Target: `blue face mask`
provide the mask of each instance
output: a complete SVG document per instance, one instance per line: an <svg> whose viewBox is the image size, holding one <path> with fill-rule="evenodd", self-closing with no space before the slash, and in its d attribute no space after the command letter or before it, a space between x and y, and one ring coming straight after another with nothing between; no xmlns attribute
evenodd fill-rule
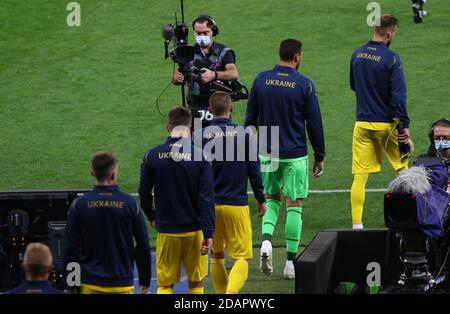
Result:
<svg viewBox="0 0 450 314"><path fill-rule="evenodd" d="M446 140L448 141L442 140L438 140L440 141L434 141L436 150L440 151L444 151L448 149L450 149L450 141Z"/></svg>
<svg viewBox="0 0 450 314"><path fill-rule="evenodd" d="M211 42L211 38L210 36L206 36L200 35L202 36L196 36L196 42L202 47L208 47Z"/></svg>

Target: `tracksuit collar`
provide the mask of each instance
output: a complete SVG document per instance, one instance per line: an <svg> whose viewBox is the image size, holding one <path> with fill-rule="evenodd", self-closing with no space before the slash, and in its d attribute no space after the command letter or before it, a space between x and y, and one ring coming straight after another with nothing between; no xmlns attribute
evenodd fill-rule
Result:
<svg viewBox="0 0 450 314"><path fill-rule="evenodd" d="M109 185L105 186L101 185L95 185L94 188L95 191L111 191L109 192L119 191L119 189L118 185Z"/></svg>

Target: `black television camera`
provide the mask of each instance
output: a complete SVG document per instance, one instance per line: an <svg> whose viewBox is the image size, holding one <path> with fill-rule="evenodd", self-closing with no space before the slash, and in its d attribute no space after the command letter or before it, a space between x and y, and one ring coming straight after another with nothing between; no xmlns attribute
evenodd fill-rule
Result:
<svg viewBox="0 0 450 314"><path fill-rule="evenodd" d="M386 226L390 229L393 250L390 250L390 260L388 272L392 275L391 282L385 293L422 293L449 292L450 280L450 226L448 197L442 191L444 198L432 198L429 193L422 197L415 193L407 193L387 192L384 197L384 218ZM439 227L434 229L433 223L426 219L426 215L433 215L432 205L426 202L439 201L440 213L435 221ZM425 201L425 207L419 205ZM433 232L439 230L441 232Z"/></svg>
<svg viewBox="0 0 450 314"><path fill-rule="evenodd" d="M175 13L175 24L171 23L163 26L161 30L161 34L164 39L165 53L165 60L169 57L178 65L180 73L184 74L185 82L190 86L195 86L202 83L201 80L201 75L203 71L194 65L195 51L194 47L188 45L188 35L189 31L187 26L184 21L184 15L183 0L180 0L181 5L182 19L181 23L177 21L177 16ZM248 90L246 86L242 84L239 80L229 82L213 81L209 84L211 84L210 92L220 91L227 92L230 96L232 101L236 101L248 98ZM186 107L186 101L185 84L181 84L182 100L183 107ZM169 51L169 45L172 40L173 44L173 48ZM200 91L193 91L194 94Z"/></svg>

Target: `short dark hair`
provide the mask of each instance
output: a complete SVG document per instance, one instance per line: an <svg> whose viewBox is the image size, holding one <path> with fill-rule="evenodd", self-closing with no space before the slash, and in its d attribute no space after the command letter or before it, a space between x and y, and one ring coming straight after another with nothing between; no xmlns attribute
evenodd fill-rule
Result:
<svg viewBox="0 0 450 314"><path fill-rule="evenodd" d="M384 35L389 31L394 31L396 27L400 26L399 25L398 20L394 15L382 15L377 21L375 28L375 32L379 35Z"/></svg>
<svg viewBox="0 0 450 314"><path fill-rule="evenodd" d="M91 160L92 168L94 175L98 181L103 181L109 179L111 176L112 172L118 164L118 160L114 154L110 152L98 152L93 156Z"/></svg>
<svg viewBox="0 0 450 314"><path fill-rule="evenodd" d="M187 108L179 106L171 109L168 114L168 123L169 127L174 128L178 126L189 126L191 123L192 116L190 111Z"/></svg>
<svg viewBox="0 0 450 314"><path fill-rule="evenodd" d="M213 21L213 19L208 15L201 15L194 19L192 23L192 26L195 30L195 25L196 23L203 24L206 22L207 22L207 26L210 28L212 28L214 24Z"/></svg>
<svg viewBox="0 0 450 314"><path fill-rule="evenodd" d="M302 49L302 42L298 40L292 39L286 39L281 42L280 46L279 51L280 60L285 61L292 61L294 58L295 54L300 53L301 53Z"/></svg>
<svg viewBox="0 0 450 314"><path fill-rule="evenodd" d="M441 127L450 128L450 120L445 118L438 120L434 125L433 129L435 129L437 127Z"/></svg>
<svg viewBox="0 0 450 314"><path fill-rule="evenodd" d="M214 115L218 115L218 116L226 114L230 112L230 110L232 102L231 98L228 93L221 91L216 91L210 96L209 100L209 104L211 112Z"/></svg>

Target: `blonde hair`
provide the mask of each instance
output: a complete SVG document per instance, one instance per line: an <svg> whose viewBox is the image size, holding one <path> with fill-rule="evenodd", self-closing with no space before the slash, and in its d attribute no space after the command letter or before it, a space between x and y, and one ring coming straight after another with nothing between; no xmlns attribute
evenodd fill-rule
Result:
<svg viewBox="0 0 450 314"><path fill-rule="evenodd" d="M24 259L23 263L25 270L29 272L33 275L39 275L46 274L50 266L52 265L53 261L52 255L49 248L45 245L41 243L30 243L27 247L24 255Z"/></svg>

